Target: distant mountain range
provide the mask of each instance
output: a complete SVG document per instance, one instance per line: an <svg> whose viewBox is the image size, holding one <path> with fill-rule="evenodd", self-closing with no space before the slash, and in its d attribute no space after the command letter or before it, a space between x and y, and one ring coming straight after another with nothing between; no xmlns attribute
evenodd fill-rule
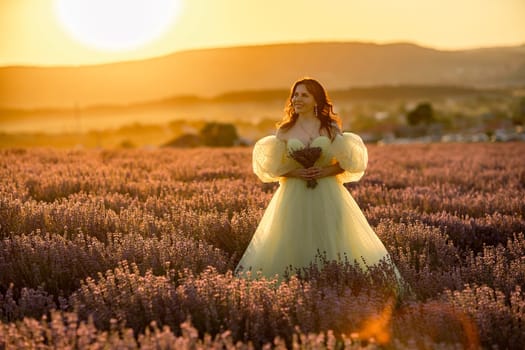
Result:
<svg viewBox="0 0 525 350"><path fill-rule="evenodd" d="M319 79L330 91L380 85L451 85L481 88L497 88L525 86L525 45L513 47L501 47L454 51L441 51L406 43L380 45L368 43L348 42L344 43L320 43L286 44L208 49L179 52L166 56L145 60L88 66L44 67L13 66L0 68L0 108L9 109L70 108L74 106L82 107L97 105L123 105L171 99L175 96L188 96L211 97L234 91L286 90L298 78L309 76Z"/></svg>

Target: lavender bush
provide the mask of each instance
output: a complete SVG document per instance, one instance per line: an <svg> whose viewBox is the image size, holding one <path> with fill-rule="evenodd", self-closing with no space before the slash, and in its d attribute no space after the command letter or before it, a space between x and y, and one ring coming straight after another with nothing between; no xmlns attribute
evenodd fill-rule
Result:
<svg viewBox="0 0 525 350"><path fill-rule="evenodd" d="M369 146L370 165L362 182L346 185L387 247L405 282L403 294L396 293L387 265L372 267L370 275L348 260L326 261L321 251L316 264L296 271L282 282L258 277L240 278L232 274L278 184L262 184L251 172L251 149L131 150L0 149L0 348L122 347L133 348L175 348L252 347L357 348L517 348L525 343L524 302L525 274L525 143L500 144L453 144Z"/></svg>

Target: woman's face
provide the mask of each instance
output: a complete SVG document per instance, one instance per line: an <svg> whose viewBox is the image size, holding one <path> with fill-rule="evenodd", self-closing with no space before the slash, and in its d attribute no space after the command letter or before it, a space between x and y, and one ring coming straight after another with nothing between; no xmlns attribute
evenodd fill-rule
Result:
<svg viewBox="0 0 525 350"><path fill-rule="evenodd" d="M295 112L299 114L303 114L311 112L313 113L314 107L316 104L316 102L313 95L309 92L304 84L297 85L292 97L292 104Z"/></svg>

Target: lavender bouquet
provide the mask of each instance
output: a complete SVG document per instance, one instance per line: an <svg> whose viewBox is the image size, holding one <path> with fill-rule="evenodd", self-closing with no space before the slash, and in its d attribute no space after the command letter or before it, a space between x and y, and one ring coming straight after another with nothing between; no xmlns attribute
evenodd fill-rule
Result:
<svg viewBox="0 0 525 350"><path fill-rule="evenodd" d="M322 149L319 147L307 147L295 150L289 153L291 158L295 160L302 165L305 169L312 167L319 158L321 154ZM307 188L315 188L317 185L317 180L315 179L306 180L307 184Z"/></svg>

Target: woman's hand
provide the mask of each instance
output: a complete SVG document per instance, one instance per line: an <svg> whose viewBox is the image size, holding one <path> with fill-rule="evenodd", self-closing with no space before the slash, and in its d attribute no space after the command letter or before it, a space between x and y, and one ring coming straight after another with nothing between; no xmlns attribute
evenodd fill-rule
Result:
<svg viewBox="0 0 525 350"><path fill-rule="evenodd" d="M312 168L302 169L305 170L304 175L304 177L306 180L317 179L327 176L323 173L325 173L324 168L318 167L310 167Z"/></svg>
<svg viewBox="0 0 525 350"><path fill-rule="evenodd" d="M318 169L320 168L315 168L311 167L313 168L301 168L295 169L283 175L283 176L287 177L298 178L303 180L307 180L314 179L314 177L312 177L318 173L316 170L312 170L314 169Z"/></svg>
<svg viewBox="0 0 525 350"><path fill-rule="evenodd" d="M283 175L286 177L292 177L299 178L305 180L319 179L324 177L331 176L338 174L344 171L339 165L338 163L325 167L312 167L304 169L304 168L295 169Z"/></svg>

